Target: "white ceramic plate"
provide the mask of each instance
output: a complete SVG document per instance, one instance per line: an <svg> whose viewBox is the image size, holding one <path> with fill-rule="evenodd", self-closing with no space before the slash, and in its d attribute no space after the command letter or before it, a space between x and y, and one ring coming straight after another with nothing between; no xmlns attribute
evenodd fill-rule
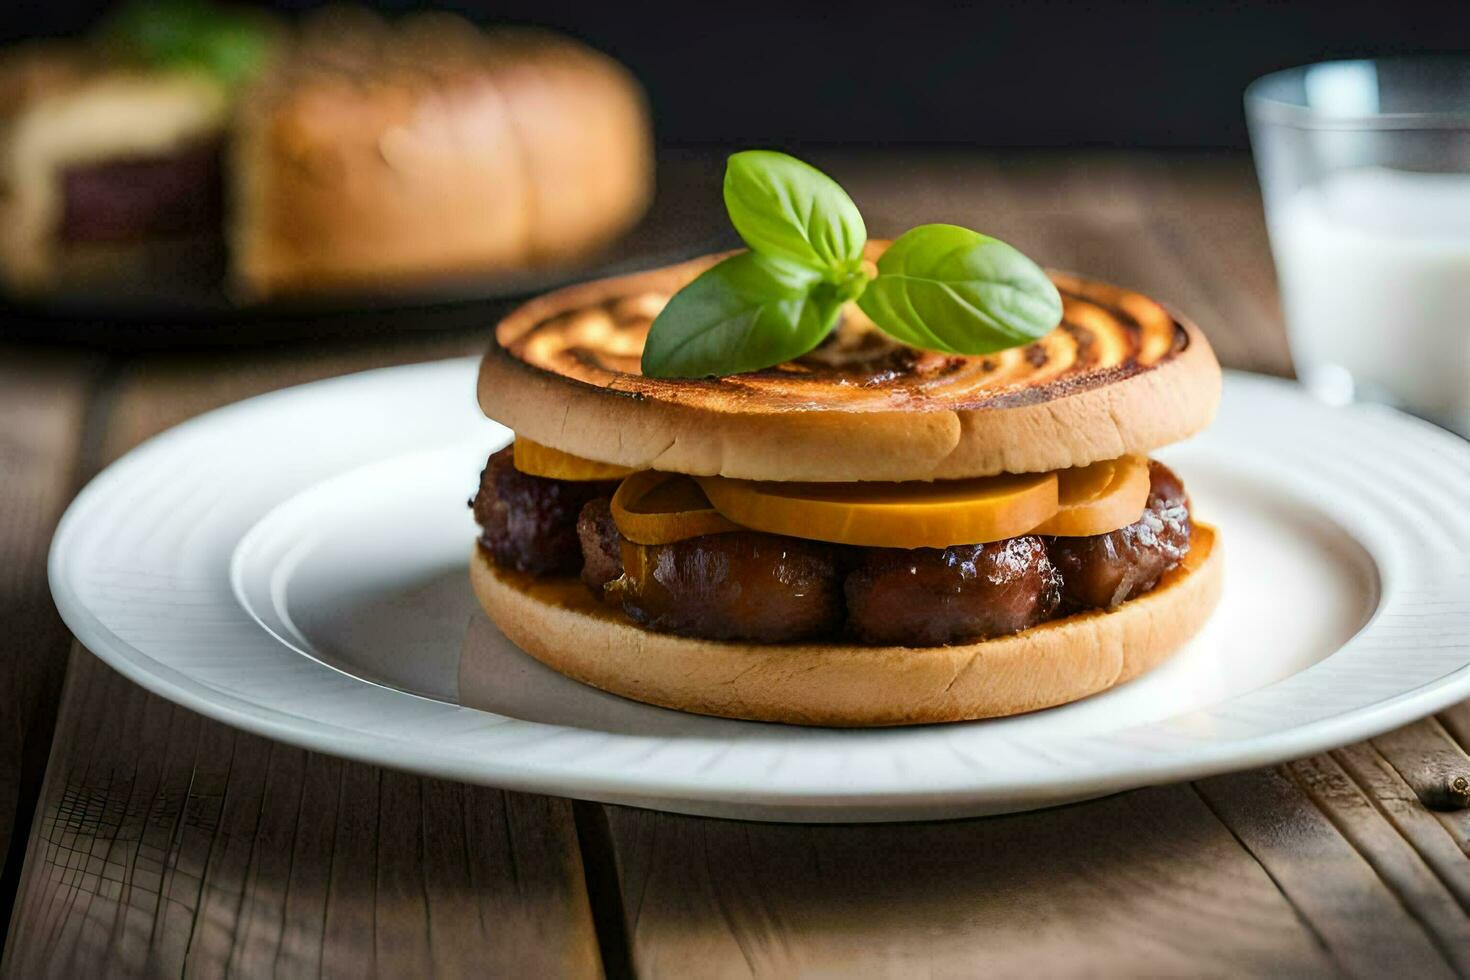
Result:
<svg viewBox="0 0 1470 980"><path fill-rule="evenodd" d="M51 585L63 617L87 648L148 689L227 723L324 752L475 783L698 813L751 818L839 821L930 818L1011 811L1295 757L1381 732L1470 696L1470 448L1452 436L1383 408L1326 409L1279 381L1230 375L1219 420L1205 435L1159 454L1182 472L1200 515L1221 527L1227 565L1224 601L1201 637L1153 674L1076 704L1009 719L930 727L859 731L820 730L702 718L625 701L559 677L508 644L477 609L464 573L475 532L466 504L486 455L510 434L481 417L473 399L475 362L465 360L367 373L267 395L198 418L143 445L97 477L66 512L50 554Z"/></svg>

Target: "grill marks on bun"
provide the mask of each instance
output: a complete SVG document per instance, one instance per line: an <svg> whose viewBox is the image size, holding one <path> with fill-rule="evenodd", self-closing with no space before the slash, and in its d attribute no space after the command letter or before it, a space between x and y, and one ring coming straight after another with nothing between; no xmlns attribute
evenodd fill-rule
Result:
<svg viewBox="0 0 1470 980"><path fill-rule="evenodd" d="M502 321L480 370L479 401L486 414L527 438L571 454L632 468L757 480L826 482L934 480L1065 469L1125 455L1143 455L1194 434L1211 422L1220 396L1220 370L1204 334L1156 301L1134 291L1061 273L1051 274L1063 297L1063 323L1032 345L983 356L954 356L910 349L881 334L854 305L845 309L840 326L822 346L793 362L763 371L714 379L651 379L639 374L639 359L649 326L670 296L723 256L715 255L663 269L569 287L530 301ZM880 256L885 243L869 243L868 258Z"/></svg>
<svg viewBox="0 0 1470 980"><path fill-rule="evenodd" d="M823 347L796 362L757 372L718 379L669 381L642 377L638 362L650 325L670 296L708 264L702 261L681 269L662 289L611 297L531 321L506 321L497 334L497 342L515 359L540 370L595 386L693 406L734 403L763 411L799 410L817 404L854 411L887 408L900 404L919 410L934 408L976 409L1015 402L1018 396L1039 401L1073 390L1104 384L1155 366L1188 348L1191 335L1163 306L1142 294L1054 272L1064 307L1062 325L1035 343L984 356L940 355L912 350L883 336L854 304L845 309L840 327Z"/></svg>

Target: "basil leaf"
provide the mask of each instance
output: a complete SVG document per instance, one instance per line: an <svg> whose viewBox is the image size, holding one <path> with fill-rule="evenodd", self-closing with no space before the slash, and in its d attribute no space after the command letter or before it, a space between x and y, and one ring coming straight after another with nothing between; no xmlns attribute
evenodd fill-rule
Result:
<svg viewBox="0 0 1470 980"><path fill-rule="evenodd" d="M868 236L863 220L854 203L840 185L817 169L793 157L777 152L756 150L736 153L729 158L723 185L724 200L733 226L752 251L818 269L832 282L857 269Z"/></svg>
<svg viewBox="0 0 1470 980"><path fill-rule="evenodd" d="M1062 314L1061 298L1052 282L1034 262L1008 244L962 227L940 224L918 226L899 237L877 262L879 273L858 299L859 306L885 333L914 347L960 354L986 354L1035 341L1058 325Z"/></svg>
<svg viewBox="0 0 1470 980"><path fill-rule="evenodd" d="M672 297L651 326L642 354L642 373L648 377L685 378L726 375L758 370L788 361L813 349L834 326L843 301L837 290L822 280L816 271L750 252L728 258L703 273Z"/></svg>

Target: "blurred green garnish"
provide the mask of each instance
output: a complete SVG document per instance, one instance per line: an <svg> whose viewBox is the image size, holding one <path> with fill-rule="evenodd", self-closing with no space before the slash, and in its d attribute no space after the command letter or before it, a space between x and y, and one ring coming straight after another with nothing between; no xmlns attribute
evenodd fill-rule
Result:
<svg viewBox="0 0 1470 980"><path fill-rule="evenodd" d="M272 34L267 19L257 12L233 6L218 5L201 0L133 0L117 10L104 24L101 37L124 56L155 67L191 67L206 70L227 84L234 85L245 81L261 67L271 46Z"/></svg>

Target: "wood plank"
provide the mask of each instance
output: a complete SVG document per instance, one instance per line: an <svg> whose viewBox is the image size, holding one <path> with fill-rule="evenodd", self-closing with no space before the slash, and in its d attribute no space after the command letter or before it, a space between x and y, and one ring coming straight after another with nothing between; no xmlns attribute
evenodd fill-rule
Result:
<svg viewBox="0 0 1470 980"><path fill-rule="evenodd" d="M284 896L281 906L281 937L274 953L272 972L287 976L310 976L323 974L329 888L338 844L339 805L342 795L344 761L308 752L304 759L300 801L284 883ZM280 879L273 876L269 883L280 888Z"/></svg>
<svg viewBox="0 0 1470 980"><path fill-rule="evenodd" d="M206 842L201 826L198 839L203 860L197 871L198 887L184 965L185 973L196 976L223 976L235 950L247 875L263 811L265 781L272 747L270 742L244 732L221 732L232 744L204 758L229 759L228 766L216 774L208 789L208 798L218 800L218 814L207 827L211 834Z"/></svg>
<svg viewBox="0 0 1470 980"><path fill-rule="evenodd" d="M1447 732L1453 737L1463 750L1470 752L1470 701L1465 701L1444 710L1437 717L1440 722Z"/></svg>
<svg viewBox="0 0 1470 980"><path fill-rule="evenodd" d="M179 862L176 847L184 830L185 815L195 811L189 803L195 792L193 761L200 747L201 731L198 716L173 710L171 704L128 690L127 696L143 704L143 737L128 744L140 766L129 808L141 825L137 832L118 835L127 885L114 939L123 962L141 962L148 957L150 949L166 949L160 928L180 912L173 872ZM172 963L182 964L182 946L173 945ZM127 842L134 840L138 843L130 849Z"/></svg>
<svg viewBox="0 0 1470 980"><path fill-rule="evenodd" d="M1380 744L1388 746L1401 761L1405 760L1391 735L1369 742L1345 747L1334 752L1334 757L1373 801L1376 807L1434 873L1459 904L1464 929L1456 932L1454 938L1470 951L1470 917L1463 913L1470 913L1470 862L1467 858L1463 821L1448 821L1427 809L1420 797L1391 760L1379 750ZM1416 776L1423 773L1406 765Z"/></svg>
<svg viewBox="0 0 1470 980"><path fill-rule="evenodd" d="M357 975L470 974L596 976L601 970L570 804L466 788L325 758L232 730L148 695L78 647L73 655L58 734L16 898L16 913L0 970L4 976L312 974ZM323 348L157 356L134 362L118 380L99 457L113 459L139 441L200 411L282 386L369 367L476 351L485 341L477 335Z"/></svg>
<svg viewBox="0 0 1470 980"><path fill-rule="evenodd" d="M276 971L284 940L284 931L290 918L289 889L298 824L302 821L308 752L281 744L272 744L267 755L261 810L255 833L257 843L247 867L235 931L237 936L228 965L228 973L240 976L267 976ZM283 881L286 885L286 894L280 894Z"/></svg>
<svg viewBox="0 0 1470 980"><path fill-rule="evenodd" d="M1278 770L1259 770L1202 780L1196 786L1201 796L1259 862L1326 947L1343 973L1353 976L1449 976L1453 973L1419 922L1407 913L1397 896L1291 777Z"/></svg>
<svg viewBox="0 0 1470 980"><path fill-rule="evenodd" d="M1448 727L1455 712L1470 710L1470 701L1445 711L1443 718L1428 718L1377 738L1373 742L1398 771L1426 807L1444 813L1461 813L1461 817L1470 817L1470 756ZM1467 835L1463 831L1463 821L1457 820L1454 825L1462 828L1457 834L1462 846L1467 846Z"/></svg>
<svg viewBox="0 0 1470 980"><path fill-rule="evenodd" d="M0 975L26 978L110 975L317 975L476 975L597 976L601 965L583 883L570 804L483 790L467 801L464 787L323 758L227 728L149 695L79 648L70 670L57 745ZM340 800L329 832L304 791L310 776L322 776Z"/></svg>
<svg viewBox="0 0 1470 980"><path fill-rule="evenodd" d="M1470 974L1470 922L1449 890L1380 811L1341 764L1341 751L1292 763L1285 769L1393 892L1455 970L1462 975Z"/></svg>
<svg viewBox="0 0 1470 980"><path fill-rule="evenodd" d="M1033 814L944 823L852 826L795 826L716 821L608 807L635 970L644 977L999 975L1154 975L1331 974L1335 964L1271 879L1189 787L1166 787Z"/></svg>
<svg viewBox="0 0 1470 980"><path fill-rule="evenodd" d="M1462 849L1470 850L1470 834L1465 833L1465 820L1470 817L1470 756L1438 719L1428 718L1372 740L1375 746L1391 764L1425 806L1447 815L1445 821Z"/></svg>
<svg viewBox="0 0 1470 980"><path fill-rule="evenodd" d="M46 578L46 555L54 528L80 479L83 420L101 366L98 358L0 345L0 535L0 621L6 625L0 640L0 938L5 934L26 837L45 770L70 640L51 603Z"/></svg>
<svg viewBox="0 0 1470 980"><path fill-rule="evenodd" d="M376 861L379 812L377 803L381 773L377 768L351 763L342 763L337 831L330 867L330 880L324 912L322 970L325 976L376 975Z"/></svg>
<svg viewBox="0 0 1470 980"><path fill-rule="evenodd" d="M485 925L465 861L469 846L464 817L464 786L431 780L423 784L421 799L423 835L422 887L429 909L429 926L431 935L462 937L468 942L487 943ZM447 944L437 944L430 949L441 954L431 960L432 974L442 977L468 974L455 972L464 963L442 956Z"/></svg>

